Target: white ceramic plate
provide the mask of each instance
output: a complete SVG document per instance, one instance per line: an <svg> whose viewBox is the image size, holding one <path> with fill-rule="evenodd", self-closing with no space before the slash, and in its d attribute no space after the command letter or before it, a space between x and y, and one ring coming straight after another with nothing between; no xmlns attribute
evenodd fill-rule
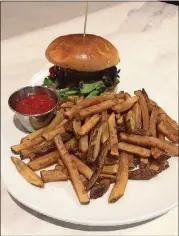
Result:
<svg viewBox="0 0 179 236"><path fill-rule="evenodd" d="M44 189L40 189L31 185L18 173L10 158L11 154L10 146L18 143L25 134L21 131L17 129L13 121L14 115L6 103L2 108L2 122L1 126L2 138L2 144L1 142L2 152L1 158L2 164L2 176L8 190L16 199L25 205L41 213L54 218L72 223L99 226L121 225L143 221L160 215L168 211L177 205L178 201L178 158L172 158L169 160L170 164L169 168L158 176L149 181L129 181L127 187L125 194L119 201L114 204L108 204L109 191L103 197L96 200L91 200L90 204L84 206L79 203L70 181L66 182L50 183L46 184ZM130 76L121 72L121 78L123 78L119 86L121 90L127 91L131 93L135 90L144 87L155 101L159 103L173 118L177 119L177 99L175 83L172 83L168 86L164 83L165 77L158 78L154 86L148 78L144 81L141 75L135 80ZM48 70L36 74L27 84L40 84L46 74L48 74ZM24 84L16 84L16 88L26 86L27 82L24 80ZM163 84L161 93L158 92L159 85Z"/></svg>

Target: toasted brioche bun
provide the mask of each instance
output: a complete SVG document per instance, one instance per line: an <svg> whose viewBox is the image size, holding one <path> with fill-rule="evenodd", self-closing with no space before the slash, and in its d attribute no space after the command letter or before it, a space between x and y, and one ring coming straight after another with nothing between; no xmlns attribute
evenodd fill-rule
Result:
<svg viewBox="0 0 179 236"><path fill-rule="evenodd" d="M83 38L83 34L71 34L56 38L48 47L45 54L48 60L52 63L59 66L72 69L79 71L86 71L90 72L103 70L109 68L118 64L120 60L119 55L117 50L110 42L105 39L101 37L96 35L88 34Z"/></svg>

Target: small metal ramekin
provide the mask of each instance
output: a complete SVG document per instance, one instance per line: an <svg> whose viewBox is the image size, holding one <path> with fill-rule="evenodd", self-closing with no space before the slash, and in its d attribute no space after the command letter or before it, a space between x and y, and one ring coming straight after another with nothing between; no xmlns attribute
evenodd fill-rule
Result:
<svg viewBox="0 0 179 236"><path fill-rule="evenodd" d="M42 86L29 86L20 89L16 91L9 97L8 104L10 108L16 115L20 121L23 126L30 132L34 132L34 131L43 127L50 123L50 122L52 119L56 110L56 108L58 104L58 97L56 93L50 89ZM47 95L55 100L56 104L52 109L44 113L32 115L22 113L18 112L15 110L16 106L16 104L26 97L30 95L34 95L35 94L43 94Z"/></svg>

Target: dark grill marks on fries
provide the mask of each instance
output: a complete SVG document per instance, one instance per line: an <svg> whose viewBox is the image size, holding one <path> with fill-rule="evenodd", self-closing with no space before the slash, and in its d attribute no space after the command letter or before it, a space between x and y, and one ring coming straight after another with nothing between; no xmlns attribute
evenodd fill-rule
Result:
<svg viewBox="0 0 179 236"><path fill-rule="evenodd" d="M63 143L60 135L56 135L54 139L56 145L61 158L63 161L63 162L68 170L70 177L80 202L80 203L85 204L89 203L89 198L85 190L85 188L82 182L78 171L70 156L70 155L66 149L64 144Z"/></svg>
<svg viewBox="0 0 179 236"><path fill-rule="evenodd" d="M116 202L120 197L122 197L125 191L126 186L128 181L128 154L125 152L121 152L119 160L119 166L117 175L117 179L115 185L114 185L110 195L109 198L109 202L112 203Z"/></svg>
<svg viewBox="0 0 179 236"><path fill-rule="evenodd" d="M109 202L115 202L124 194L128 179L135 180L148 180L156 176L169 167L168 159L172 156L179 156L178 141L178 125L165 111L149 98L145 90L143 89L135 92L136 97L122 91L117 94L111 94L89 98L80 97L76 96L72 97L68 97L67 101L61 102L58 107L58 111L55 117L49 125L26 136L21 141L21 143L12 147L13 151L21 155L21 159L30 159L27 165L17 158L13 156L12 160L16 166L17 170L31 183L39 187L42 187L49 182L70 180L74 188L81 203L86 204L89 202L88 191L92 200L102 196L108 189L111 183L115 183L109 198ZM45 168L55 165L54 170L48 170ZM41 178L34 172L40 170Z"/></svg>

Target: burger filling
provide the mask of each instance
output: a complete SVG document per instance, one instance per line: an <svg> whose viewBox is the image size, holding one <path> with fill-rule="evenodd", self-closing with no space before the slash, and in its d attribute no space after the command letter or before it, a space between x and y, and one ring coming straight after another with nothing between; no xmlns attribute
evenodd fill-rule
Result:
<svg viewBox="0 0 179 236"><path fill-rule="evenodd" d="M106 93L110 91L110 89L114 88L119 82L119 74L120 70L117 70L117 67L115 66L109 68L101 71L91 72L83 72L57 66L54 66L49 69L49 76L48 76L44 79L43 86L46 86L50 88L55 89L59 97L66 99L69 96L71 96L75 95L89 97L97 96L101 94Z"/></svg>

